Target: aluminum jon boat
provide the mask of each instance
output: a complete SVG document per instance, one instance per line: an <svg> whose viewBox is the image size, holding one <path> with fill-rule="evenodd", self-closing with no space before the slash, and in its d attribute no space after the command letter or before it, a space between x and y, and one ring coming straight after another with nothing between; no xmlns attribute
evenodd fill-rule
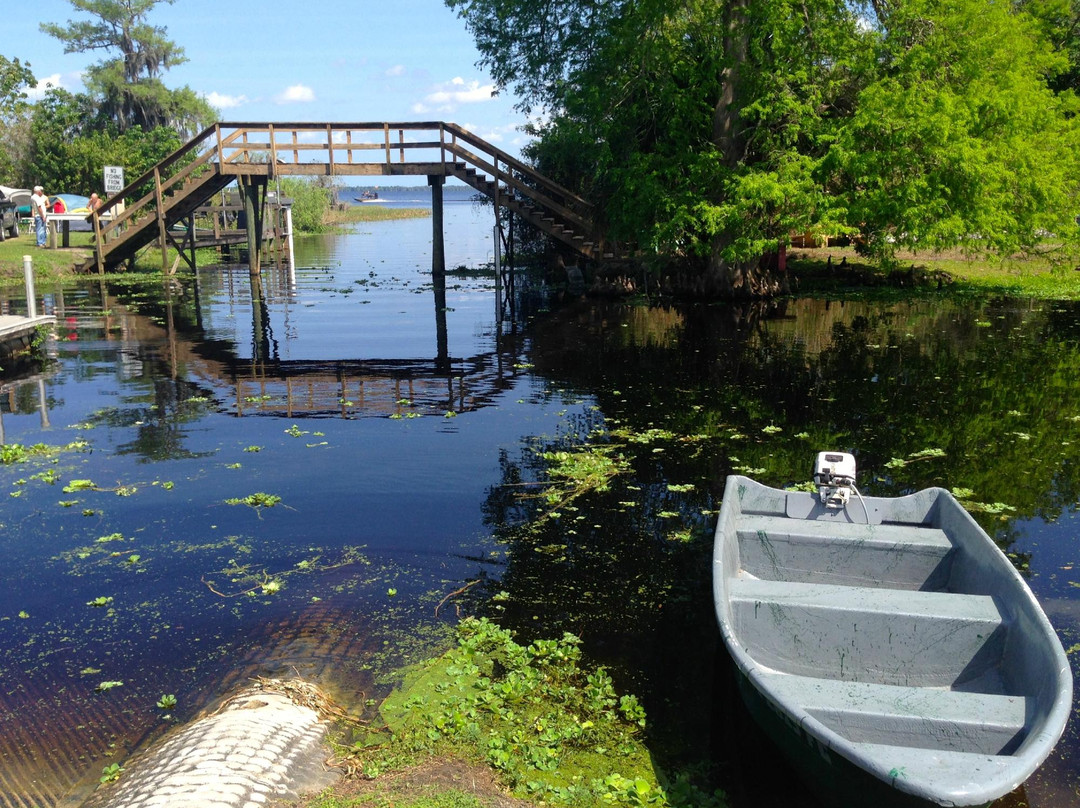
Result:
<svg viewBox="0 0 1080 808"><path fill-rule="evenodd" d="M818 493L775 490L743 476L728 476L715 537L713 576L714 601L722 636L738 670L736 678L750 713L824 802L844 806L982 806L1018 788L1044 760L1062 735L1071 708L1072 678L1066 655L1050 623L1025 582L997 546L949 492L937 487L899 498L862 497L855 485L855 460L849 453L821 452L814 469Z"/></svg>

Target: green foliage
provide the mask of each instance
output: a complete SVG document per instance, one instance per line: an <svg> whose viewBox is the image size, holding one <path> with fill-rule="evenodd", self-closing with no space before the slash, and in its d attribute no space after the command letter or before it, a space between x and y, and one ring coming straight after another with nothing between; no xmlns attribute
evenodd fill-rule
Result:
<svg viewBox="0 0 1080 808"><path fill-rule="evenodd" d="M169 711L174 710L177 705L177 700L175 695L169 694L161 696L156 705L158 708Z"/></svg>
<svg viewBox="0 0 1080 808"><path fill-rule="evenodd" d="M136 125L122 132L102 113L91 96L73 94L61 89L52 89L35 106L31 127L33 145L29 159L28 172L50 192L88 193L103 186L103 166L108 165L122 165L132 179L139 175L183 144L176 130L163 126L145 131Z"/></svg>
<svg viewBox="0 0 1080 808"><path fill-rule="evenodd" d="M526 646L516 643L509 632L484 619L467 618L458 627L458 646L424 667L382 705L381 712L393 734L393 741L382 747L357 747L354 752L363 767L378 772L381 760L408 753L453 752L483 759L500 771L518 795L531 797L552 805L670 805L664 790L657 782L647 753L636 736L645 727L645 712L633 696L617 694L611 678L603 667L591 671L583 665L579 638L567 633L559 640L538 640Z"/></svg>
<svg viewBox="0 0 1080 808"><path fill-rule="evenodd" d="M0 464L7 465L26 462L39 458L54 459L63 452L74 451L84 451L88 446L86 441L77 440L63 446L56 446L39 443L27 446L22 444L14 443L0 444Z"/></svg>
<svg viewBox="0 0 1080 808"><path fill-rule="evenodd" d="M539 138L527 153L540 170L598 203L609 235L631 240L648 250L702 264L734 281L738 270L795 232L858 236L861 247L887 264L901 247L963 248L974 253L1030 251L1051 233L1057 245L1073 250L1080 235L1073 221L1080 180L1072 169L1080 155L1080 123L1073 94L1053 80L1075 64L1077 13L1062 0L1004 4L973 0L906 0L902 3L836 3L829 0L654 0L598 4L574 0L559 5L558 23L551 23L549 8L516 0L446 0L465 20L498 84L523 93L523 107L542 106L549 113L532 130Z"/></svg>
<svg viewBox="0 0 1080 808"><path fill-rule="evenodd" d="M548 474L553 480L562 481L565 485L548 491L545 496L548 502L554 505L566 501L569 495L576 496L591 490L606 491L611 480L620 473L627 470L628 465L622 457L614 453L614 448L610 446L590 446L574 452L560 450L541 453L542 458L549 463Z"/></svg>
<svg viewBox="0 0 1080 808"><path fill-rule="evenodd" d="M326 231L326 218L331 207L332 191L326 184L319 181L290 177L280 178L280 193L284 197L293 199L292 214L294 227L300 232L317 233Z"/></svg>
<svg viewBox="0 0 1080 808"><path fill-rule="evenodd" d="M109 0L68 0L75 10L89 14L90 20L69 20L66 25L49 22L41 23L41 30L65 43L65 53L83 53L100 50L117 54L93 65L87 70L86 84L99 103L102 116L113 123L121 133L138 126L148 131L166 126L189 136L213 120L215 113L207 103L187 87L170 91L159 79L163 71L187 61L182 48L166 37L165 28L149 24L147 17L161 0L130 0L120 3ZM171 5L176 0L163 0Z"/></svg>
<svg viewBox="0 0 1080 808"><path fill-rule="evenodd" d="M105 766L102 771L102 775L99 781L103 784L114 782L120 779L121 773L125 770L117 763L112 763Z"/></svg>
<svg viewBox="0 0 1080 808"><path fill-rule="evenodd" d="M10 59L0 54L0 122L8 120L24 106L27 96L25 88L35 86L36 81L29 64L20 62L18 58Z"/></svg>
<svg viewBox="0 0 1080 808"><path fill-rule="evenodd" d="M226 504L233 505L246 505L257 509L264 507L273 507L281 502L281 497L276 495L267 494L262 492L256 492L241 498L229 498L225 500Z"/></svg>
<svg viewBox="0 0 1080 808"><path fill-rule="evenodd" d="M1005 255L1034 248L1048 231L1069 242L1075 241L1075 174L1066 167L1075 160L1080 137L1076 122L1076 100L1071 93L1056 95L1045 80L1065 65L1026 17L1001 4L958 0L943 3L914 0L900 4L888 18L889 34L876 42L878 58L889 67L860 91L857 109L839 130L825 165L847 197L850 221L858 222L870 252L888 256L901 247L962 247L973 253L990 251Z"/></svg>

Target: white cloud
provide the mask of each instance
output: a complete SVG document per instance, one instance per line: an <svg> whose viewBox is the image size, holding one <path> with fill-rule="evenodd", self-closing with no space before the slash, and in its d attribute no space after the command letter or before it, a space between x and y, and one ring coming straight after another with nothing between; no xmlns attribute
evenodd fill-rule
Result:
<svg viewBox="0 0 1080 808"><path fill-rule="evenodd" d="M53 88L59 88L63 87L61 76L58 72L51 75L37 78L37 87L26 88L26 92L28 97L32 102L43 98L47 90Z"/></svg>
<svg viewBox="0 0 1080 808"><path fill-rule="evenodd" d="M232 96L214 92L205 95L206 101L217 109L222 110L233 108L244 105L248 102L248 98L244 95Z"/></svg>
<svg viewBox="0 0 1080 808"><path fill-rule="evenodd" d="M402 65L396 65L386 70L384 75L388 77L397 77L402 76L406 74L406 68Z"/></svg>
<svg viewBox="0 0 1080 808"><path fill-rule="evenodd" d="M491 101L495 94L495 86L491 84L481 84L477 81L467 82L460 77L456 77L450 81L437 86L421 101L413 105L412 109L413 113L424 113L433 111L452 112L459 106L463 104L481 103Z"/></svg>
<svg viewBox="0 0 1080 808"><path fill-rule="evenodd" d="M311 88L301 84L296 84L287 88L281 93L274 98L277 104L299 103L315 102L315 93Z"/></svg>

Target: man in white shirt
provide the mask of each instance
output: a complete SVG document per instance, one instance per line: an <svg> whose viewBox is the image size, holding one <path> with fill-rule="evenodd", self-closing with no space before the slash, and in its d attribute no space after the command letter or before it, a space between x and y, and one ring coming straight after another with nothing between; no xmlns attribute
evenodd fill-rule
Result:
<svg viewBox="0 0 1080 808"><path fill-rule="evenodd" d="M35 229L37 244L38 247L45 247L47 234L48 197L44 195L42 186L39 185L34 187L32 195L30 199Z"/></svg>

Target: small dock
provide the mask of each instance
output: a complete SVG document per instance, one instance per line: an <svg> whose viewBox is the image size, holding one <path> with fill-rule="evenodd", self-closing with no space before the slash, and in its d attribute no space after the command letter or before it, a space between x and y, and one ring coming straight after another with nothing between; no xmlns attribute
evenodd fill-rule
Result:
<svg viewBox="0 0 1080 808"><path fill-rule="evenodd" d="M52 326L56 320L53 315L22 316L18 315L0 315L0 365L15 355L30 348L36 334L37 328L43 325Z"/></svg>

